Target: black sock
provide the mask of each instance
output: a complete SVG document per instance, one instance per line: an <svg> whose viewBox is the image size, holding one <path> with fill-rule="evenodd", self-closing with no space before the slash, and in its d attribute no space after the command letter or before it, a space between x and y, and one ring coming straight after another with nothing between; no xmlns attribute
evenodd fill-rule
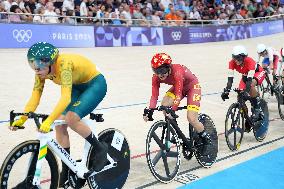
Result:
<svg viewBox="0 0 284 189"><path fill-rule="evenodd" d="M101 147L101 142L99 141L98 140L96 136L92 133L87 137L85 138L91 145L95 147L95 149L97 149Z"/></svg>
<svg viewBox="0 0 284 189"><path fill-rule="evenodd" d="M69 167L61 160L62 164L62 172L67 171L68 171ZM64 148L70 155L70 147L66 148Z"/></svg>

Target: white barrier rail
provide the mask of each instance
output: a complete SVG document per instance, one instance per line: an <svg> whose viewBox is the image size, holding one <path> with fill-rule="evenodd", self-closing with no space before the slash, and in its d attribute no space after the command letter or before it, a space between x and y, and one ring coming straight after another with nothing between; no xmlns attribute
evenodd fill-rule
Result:
<svg viewBox="0 0 284 189"><path fill-rule="evenodd" d="M66 16L62 15L54 16L46 16L39 14L15 13L0 12L0 23L26 23L49 24L55 24L78 25L96 25L101 26L108 25L112 25L119 26L117 25L132 26L145 26L149 27L154 26L198 26L219 25L223 25L242 24L251 23L264 22L272 20L278 20L284 18L284 14L263 17L243 19L221 20L222 21L214 20L161 20L158 22L153 22L152 20L140 19L130 19L104 18L89 17L75 16ZM58 22L52 23L48 22L48 18L57 16ZM36 15L40 21L34 22L33 23L33 19ZM116 24L115 21L120 21L121 24Z"/></svg>

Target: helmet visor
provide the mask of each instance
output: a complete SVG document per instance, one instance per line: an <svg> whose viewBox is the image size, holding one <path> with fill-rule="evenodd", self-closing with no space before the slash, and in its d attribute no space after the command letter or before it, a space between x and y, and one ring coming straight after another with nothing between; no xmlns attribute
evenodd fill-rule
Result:
<svg viewBox="0 0 284 189"><path fill-rule="evenodd" d="M241 62L239 61L243 61L244 57L241 55L232 55L232 58L235 60Z"/></svg>
<svg viewBox="0 0 284 189"><path fill-rule="evenodd" d="M43 69L51 64L51 62L50 58L43 58L39 59L32 59L28 60L29 64L33 70L39 70Z"/></svg>
<svg viewBox="0 0 284 189"><path fill-rule="evenodd" d="M169 72L169 67L159 67L155 69L153 69L154 73L158 75L159 74L163 75Z"/></svg>
<svg viewBox="0 0 284 189"><path fill-rule="evenodd" d="M267 50L262 50L264 51L257 53L260 55L265 55L266 51Z"/></svg>

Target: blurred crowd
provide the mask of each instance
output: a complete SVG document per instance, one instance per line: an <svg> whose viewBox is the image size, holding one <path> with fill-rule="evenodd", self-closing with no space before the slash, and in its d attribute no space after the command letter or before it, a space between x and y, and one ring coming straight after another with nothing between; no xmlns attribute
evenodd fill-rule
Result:
<svg viewBox="0 0 284 189"><path fill-rule="evenodd" d="M232 20L238 19L238 20L284 14L284 0L208 0L0 0L0 20L7 20L10 22L26 22L49 23L84 24L102 24L123 25L134 25L145 26L150 25L154 26L169 25L177 26L182 25L189 20L191 24L200 24L200 19L204 23L220 25L226 24ZM23 13L21 14L6 14L8 13Z"/></svg>

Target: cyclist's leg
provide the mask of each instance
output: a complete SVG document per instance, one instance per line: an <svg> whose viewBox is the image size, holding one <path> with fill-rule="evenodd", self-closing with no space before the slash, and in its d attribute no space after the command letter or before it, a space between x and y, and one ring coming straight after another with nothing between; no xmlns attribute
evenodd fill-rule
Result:
<svg viewBox="0 0 284 189"><path fill-rule="evenodd" d="M62 125L55 128L56 132L56 138L59 144L70 154L70 144L69 135L67 129L68 126L66 125ZM81 93L76 88L72 87L71 101L69 105L58 119L61 120L65 120L65 116L66 114L72 106L77 100ZM60 173L59 187L63 187L65 182L68 180L68 171L69 169L67 165L62 161L62 170Z"/></svg>
<svg viewBox="0 0 284 189"><path fill-rule="evenodd" d="M166 93L162 100L161 105L164 106L173 106L174 102L174 101L176 97L174 93L174 87L171 87ZM165 111L163 111L163 112L165 116Z"/></svg>
<svg viewBox="0 0 284 189"><path fill-rule="evenodd" d="M69 135L67 129L67 125L63 125L59 126L55 128L56 132L56 139L59 144L64 148L69 148L70 146ZM58 120L65 120L65 115L62 115L58 117Z"/></svg>
<svg viewBox="0 0 284 189"><path fill-rule="evenodd" d="M171 87L166 93L162 100L161 105L164 106L172 106L176 97L174 93L174 87ZM170 140L172 143L176 143L176 141L173 135ZM164 110L163 112L164 116L166 113Z"/></svg>
<svg viewBox="0 0 284 189"><path fill-rule="evenodd" d="M70 148L69 133L68 135L67 128L69 126L65 125L61 125L61 126L55 128L56 132L56 138L58 142L62 147L66 148ZM61 120L65 120L65 117L67 113L71 108L75 102L77 102L78 99L81 94L81 92L74 87L72 87L71 97L71 101L67 108L66 108L62 114L58 119Z"/></svg>
<svg viewBox="0 0 284 189"><path fill-rule="evenodd" d="M265 70L262 69L260 70L254 74L251 86L250 96L252 97L256 97L260 95L259 94L257 90L257 86L260 85L261 85L265 78L266 77Z"/></svg>
<svg viewBox="0 0 284 189"><path fill-rule="evenodd" d="M272 72L273 76L273 83L274 85L277 84L278 78L277 78L280 74L281 69L280 66L282 64L279 64L279 57L275 55L273 57L273 74Z"/></svg>
<svg viewBox="0 0 284 189"><path fill-rule="evenodd" d="M276 55L274 55L273 63L273 67L275 71L276 76L280 76L281 74L281 69L282 65L280 61L279 62L279 57Z"/></svg>
<svg viewBox="0 0 284 189"><path fill-rule="evenodd" d="M166 93L162 100L161 105L164 106L172 106L174 101L176 97L174 93L174 87L171 87Z"/></svg>
<svg viewBox="0 0 284 189"><path fill-rule="evenodd" d="M204 131L204 127L202 123L199 122L198 117L198 113L200 108L201 92L201 88L198 82L199 81L194 81L189 84L191 86L187 87L190 89L187 93L187 118L189 122L194 128L198 133Z"/></svg>
<svg viewBox="0 0 284 189"><path fill-rule="evenodd" d="M203 123L201 123L198 119L198 113L200 108L201 94L201 88L199 83L197 79L196 81L191 82L189 87L190 89L187 94L187 118L189 122L194 128L202 139L205 145L209 145L211 142L210 135L206 133Z"/></svg>
<svg viewBox="0 0 284 189"><path fill-rule="evenodd" d="M239 88L241 90L245 90L246 86L246 84L243 79L244 78L242 78L239 83L238 89ZM245 129L248 133L251 129L251 126L250 125L247 121L246 119L245 121Z"/></svg>
<svg viewBox="0 0 284 189"><path fill-rule="evenodd" d="M265 77L265 71L259 71L254 74L254 77L252 81L250 92L250 96L252 97L251 102L251 103L253 107L253 119L258 120L258 119L262 119L264 115L260 105L260 99L259 94L256 88L258 86L256 85L261 85Z"/></svg>
<svg viewBox="0 0 284 189"><path fill-rule="evenodd" d="M97 171L101 170L107 162L107 146L103 143L99 142L95 135L94 135L89 127L85 123L80 120L93 111L98 105L102 101L106 94L107 88L106 82L103 75L99 75L87 83L75 86L82 91L81 95L80 95L75 103L71 106L70 110L66 113L65 119L69 127L80 135L84 138L95 148L96 152L93 162L95 162L93 166L94 170Z"/></svg>

